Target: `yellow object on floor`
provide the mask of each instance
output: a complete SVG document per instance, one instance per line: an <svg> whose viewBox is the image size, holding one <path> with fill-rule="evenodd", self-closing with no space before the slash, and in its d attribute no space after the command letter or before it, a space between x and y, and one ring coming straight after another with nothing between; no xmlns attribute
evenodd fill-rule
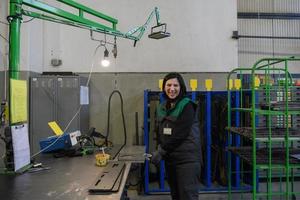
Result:
<svg viewBox="0 0 300 200"><path fill-rule="evenodd" d="M105 166L106 166L108 161L110 157L110 155L105 153L103 154L104 153L99 153L95 155L96 161L96 165L98 166L102 166L100 167Z"/></svg>

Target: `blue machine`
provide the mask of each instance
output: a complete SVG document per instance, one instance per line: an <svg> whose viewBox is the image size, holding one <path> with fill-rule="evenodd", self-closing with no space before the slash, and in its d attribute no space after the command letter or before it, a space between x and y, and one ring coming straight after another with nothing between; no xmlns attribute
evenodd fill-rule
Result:
<svg viewBox="0 0 300 200"><path fill-rule="evenodd" d="M65 133L61 135L57 136L58 135L48 137L44 139L40 140L39 145L40 143L40 148L43 153L46 153L55 151L63 149L69 149L76 144L77 144L77 137L81 135L79 130L74 132L70 133Z"/></svg>

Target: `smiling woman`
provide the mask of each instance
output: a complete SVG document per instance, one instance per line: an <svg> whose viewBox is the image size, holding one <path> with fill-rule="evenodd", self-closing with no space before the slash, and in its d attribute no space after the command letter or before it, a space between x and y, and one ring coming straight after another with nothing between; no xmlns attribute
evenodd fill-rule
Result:
<svg viewBox="0 0 300 200"><path fill-rule="evenodd" d="M198 200L198 189L200 177L200 158L201 152L200 143L199 120L195 120L198 110L196 104L186 97L186 87L182 76L178 73L168 73L163 80L163 92L165 99L157 108L158 136L158 146L157 151L152 152L151 162L156 165L160 164L161 158L165 160L166 171L168 174L168 182L170 187L172 199L181 200Z"/></svg>
<svg viewBox="0 0 300 200"><path fill-rule="evenodd" d="M172 72L172 73L167 74L164 78L163 82L163 86L164 96L165 96L167 100L167 104L166 105L168 109L179 100L183 98L186 94L186 88L185 83L182 77L179 73Z"/></svg>
<svg viewBox="0 0 300 200"><path fill-rule="evenodd" d="M180 89L180 85L177 79L178 78L175 78L167 80L165 87L165 92L169 99L174 99L179 95Z"/></svg>

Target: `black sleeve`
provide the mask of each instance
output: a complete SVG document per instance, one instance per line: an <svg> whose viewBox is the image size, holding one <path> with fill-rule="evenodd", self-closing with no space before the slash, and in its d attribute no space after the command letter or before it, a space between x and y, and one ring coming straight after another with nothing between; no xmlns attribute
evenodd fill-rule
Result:
<svg viewBox="0 0 300 200"><path fill-rule="evenodd" d="M162 148L168 152L171 152L183 142L185 138L187 138L190 132L193 122L195 111L193 106L192 103L188 103L184 108L181 114L175 122L175 125L172 130L172 135L166 140L162 146Z"/></svg>

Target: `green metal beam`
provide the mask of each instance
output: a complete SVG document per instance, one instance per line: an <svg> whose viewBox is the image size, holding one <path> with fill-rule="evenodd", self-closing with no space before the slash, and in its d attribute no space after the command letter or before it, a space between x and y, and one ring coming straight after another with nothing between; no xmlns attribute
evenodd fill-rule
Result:
<svg viewBox="0 0 300 200"><path fill-rule="evenodd" d="M88 29L94 31L103 33L136 41L139 41L143 35L149 23L152 19L155 14L156 18L156 22L158 26L160 23L158 7L152 11L145 24L133 30L123 33L117 30L116 27L118 20L107 15L101 13L76 2L72 0L56 0L61 3L72 7L79 10L77 15L36 0L10 0L10 43L9 64L10 78L19 79L20 51L20 30L22 15L26 15L32 17L50 21ZM85 13L92 15L111 24L111 27L92 20L86 18ZM26 6L47 13L47 14L35 12L36 11L25 11Z"/></svg>
<svg viewBox="0 0 300 200"><path fill-rule="evenodd" d="M130 35L126 34L116 30L109 30L93 26L86 24L75 22L68 20L64 20L64 19L51 15L53 16L38 13L25 10L22 10L22 14L28 16L36 18L53 22L63 24L77 27L85 29L92 30L96 32L105 33L105 34L115 36L124 38L136 41L140 40L138 39L140 38Z"/></svg>
<svg viewBox="0 0 300 200"><path fill-rule="evenodd" d="M56 0L58 1L65 4L75 8L79 9L80 12L85 12L95 16L103 19L110 22L115 26L118 22L118 20L109 16L99 12L91 9L83 5L78 3L71 0ZM116 29L116 27L113 27L113 29Z"/></svg>
<svg viewBox="0 0 300 200"><path fill-rule="evenodd" d="M52 6L50 6L44 3L33 0L23 0L23 4L30 7L43 11L56 16L60 17L64 19L70 20L70 21L95 27L96 28L105 30L110 31L115 31L115 29L116 25L112 25L112 27L109 27L93 21L79 16L78 12L78 16L74 14ZM112 18L108 18L108 16L103 15L100 13L98 13L97 17L104 19L106 18L107 21L113 23L111 24L116 24L118 21ZM90 13L92 13L91 8L89 12ZM71 5L70 1L67 2ZM81 4L75 3L79 5Z"/></svg>
<svg viewBox="0 0 300 200"><path fill-rule="evenodd" d="M23 0L22 3L24 5L47 13L50 15L39 13L32 11L28 11L22 8L22 14L33 17L41 19L74 26L84 28L114 36L121 37L135 41L139 41L142 37L150 22L155 15L156 19L156 24L160 26L160 20L159 11L157 7L152 11L144 25L138 27L125 33L117 30L116 27L118 20L94 10L87 7L72 0L57 0L57 1L76 9L78 9L78 13L77 15L49 5L35 0ZM111 27L107 26L95 21L88 19L83 15L86 13L92 15L112 25Z"/></svg>
<svg viewBox="0 0 300 200"><path fill-rule="evenodd" d="M20 37L21 17L21 6L22 0L11 0L10 3L10 16L14 16L10 18L10 24L9 29L10 33L9 40L9 77L14 79L18 79L19 78L20 58Z"/></svg>

